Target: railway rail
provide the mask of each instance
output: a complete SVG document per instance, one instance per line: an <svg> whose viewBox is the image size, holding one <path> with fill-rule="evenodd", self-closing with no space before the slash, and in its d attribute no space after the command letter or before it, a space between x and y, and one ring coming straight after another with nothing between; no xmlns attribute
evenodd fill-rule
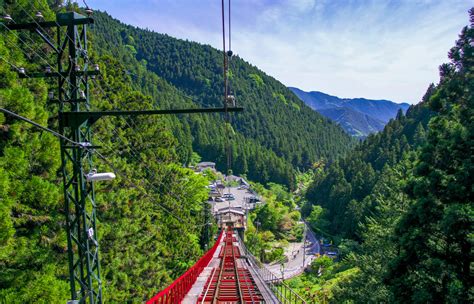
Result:
<svg viewBox="0 0 474 304"><path fill-rule="evenodd" d="M230 304L249 304L251 303L256 304L265 303L263 297L258 288L248 269L242 266L239 260L241 256L239 246L237 245L237 239L234 237L232 228L228 226L224 240L224 244L219 255L220 259L220 263L218 267L214 268L205 285L202 293L197 303L208 304L217 304L221 303Z"/></svg>

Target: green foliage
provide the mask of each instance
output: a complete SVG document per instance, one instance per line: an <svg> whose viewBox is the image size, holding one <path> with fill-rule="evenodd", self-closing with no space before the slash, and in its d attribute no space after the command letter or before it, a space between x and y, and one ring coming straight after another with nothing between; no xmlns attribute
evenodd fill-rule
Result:
<svg viewBox="0 0 474 304"><path fill-rule="evenodd" d="M246 234L246 243L250 251L260 258L260 260L266 263L280 261L284 259L284 247L288 246L288 242L302 241L304 227L300 222L301 216L299 211L295 209L294 196L282 185L273 183L269 183L269 190L258 183L253 183L252 188L259 193L265 203L257 206L249 215Z"/></svg>
<svg viewBox="0 0 474 304"><path fill-rule="evenodd" d="M178 277L202 255L199 241L203 227L203 202L207 200L207 180L182 166L182 162L197 161L192 152L190 124L180 124L178 119L169 117L141 117L139 123L130 119L110 118L98 121L93 127L95 144L102 147L100 151L121 172L112 183L96 183L96 201L98 209L98 234L101 251L101 271L105 294L105 302L122 303L132 300L144 301ZM13 303L65 303L70 297L66 252L67 248L60 168L59 143L58 139L12 117L1 115L0 124L0 281L0 302ZM165 102L159 104L154 100L161 100L184 107L189 106L189 101L182 97L174 87L145 70L146 62L136 60L130 50L135 44L132 36L125 36L130 47L117 47L118 57L101 55L100 44L95 44L89 55L101 65L102 76L97 79L106 92L108 99L95 84L91 82L92 110L128 109L148 109L167 106ZM3 59L0 63L0 107L16 112L52 129L57 130L57 106L46 105L47 91L55 85L44 79L19 79L16 73ZM2 58L19 66L24 66L30 71L40 71L42 61L13 35L2 32L0 36L0 54ZM54 62L55 54L42 46L41 38L32 33L22 32L26 39L38 53L50 62ZM55 15L47 6L46 1L22 1L21 5L32 12L31 7L42 7L41 12L51 20ZM128 64L133 65L139 80L153 80L154 84L144 85L125 73ZM7 8L16 21L24 20L24 16L15 6ZM114 171L98 157L94 162L100 171ZM91 36L93 42L97 36Z"/></svg>
<svg viewBox="0 0 474 304"><path fill-rule="evenodd" d="M236 93L237 105L245 108L244 112L232 115L232 132L226 125L221 115L192 115L171 119L173 123L173 133L180 143L179 154L181 162L189 163L192 150L202 156L204 160L215 160L218 170L225 172L227 163L226 152L226 138L230 136L232 144L232 169L235 175L247 174L248 179L263 183L274 182L294 188L295 167L305 171L313 163L323 158L332 159L348 151L354 142L343 130L306 106L282 84L236 56L230 63L232 74L232 88ZM222 90L223 84L221 52L206 45L181 40L153 32L122 24L104 13L94 13L96 21L92 30L94 37L93 45L99 55L106 55L118 59L124 67L114 72L119 77L124 77L125 71L133 72L133 76L126 79L134 89L151 96L159 108L202 107L212 107L223 106ZM125 47L132 44L137 52L134 57ZM145 59L148 64L144 68L138 63ZM134 43L130 42L132 36Z"/></svg>
<svg viewBox="0 0 474 304"><path fill-rule="evenodd" d="M202 159L200 155L195 152L192 152L191 157L189 163L189 165L194 166L198 164Z"/></svg>
<svg viewBox="0 0 474 304"><path fill-rule="evenodd" d="M327 211L322 208L322 207L318 205L314 205L310 214L306 219L309 224L313 230L322 235L328 235L327 231L330 225L329 221L326 218L325 213L327 213Z"/></svg>
<svg viewBox="0 0 474 304"><path fill-rule="evenodd" d="M301 109L300 105L299 105L296 103L292 102L291 105L296 111L300 111Z"/></svg>
<svg viewBox="0 0 474 304"><path fill-rule="evenodd" d="M430 85L420 104L411 107L405 116L400 113L385 128L383 132L371 136L359 145L351 155L337 161L327 168L322 178L316 178L308 191L307 198L309 203L322 207L316 214L310 213L310 219L322 214L322 218L329 221L330 232L337 239L347 238L339 245L345 259L339 265L344 269L356 269L352 279L341 282L332 292L332 301L336 303L467 303L473 301L471 284L473 204L472 174L474 170L471 158L474 143L472 139L474 130L473 120L474 56L473 48L474 30L472 25L463 29L455 47L448 53L452 63L440 65L441 80L438 86ZM471 13L471 24L474 19L474 8ZM305 214L309 213L312 209L305 207Z"/></svg>
<svg viewBox="0 0 474 304"><path fill-rule="evenodd" d="M288 105L288 102L285 97L282 93L277 93L273 92L272 95L274 99L278 102L280 102L286 105Z"/></svg>
<svg viewBox="0 0 474 304"><path fill-rule="evenodd" d="M286 283L309 303L341 303L340 301L335 300L335 295L346 282L350 282L360 271L356 268L348 268L338 263L334 263L332 259L323 255L321 258L315 259L311 265L311 271L291 279ZM343 303L353 303L349 300Z"/></svg>
<svg viewBox="0 0 474 304"><path fill-rule="evenodd" d="M430 121L426 141L414 166L413 175L407 179L406 193L413 199L413 203L397 225L395 231L395 244L400 250L389 266L388 282L397 302L405 302L422 303L438 301L443 302L474 302L471 283L472 269L472 230L474 219L474 189L472 185L474 165L470 157L474 144L474 102L472 90L474 86L474 55L472 43L474 36L474 24L463 29L455 47L448 53L452 63L440 67L441 81L434 95L429 100L430 107L439 114ZM471 23L474 19L474 7L470 13Z"/></svg>
<svg viewBox="0 0 474 304"><path fill-rule="evenodd" d="M253 79L257 87L260 87L264 85L264 82L260 75L254 73L250 73L249 76L249 77Z"/></svg>

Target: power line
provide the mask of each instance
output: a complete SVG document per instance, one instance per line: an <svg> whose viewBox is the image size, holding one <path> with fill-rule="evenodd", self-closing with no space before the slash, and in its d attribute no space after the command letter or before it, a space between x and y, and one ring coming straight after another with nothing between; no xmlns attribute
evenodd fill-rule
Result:
<svg viewBox="0 0 474 304"><path fill-rule="evenodd" d="M42 130L50 133L57 137L66 141L76 146L87 149L83 142L82 144L71 140L55 131L41 125L29 119L18 114L8 110L4 108L0 108L0 111L11 116L26 122Z"/></svg>
<svg viewBox="0 0 474 304"><path fill-rule="evenodd" d="M3 26L17 38L37 56L52 70L50 71L56 71L54 67L42 56L37 52L24 40L18 35L7 27L5 24L1 23L0 24ZM5 39L12 47L16 48L22 52L27 58L28 56L18 45L14 44L9 41ZM57 70L58 75L69 84L73 87L78 87L74 85L58 71ZM30 39L34 44L34 42L30 37ZM48 54L44 53L42 54L46 55ZM27 76L26 72L24 76Z"/></svg>
<svg viewBox="0 0 474 304"><path fill-rule="evenodd" d="M94 149L90 148L90 143L82 143L76 142L64 136L53 130L39 124L25 117L4 108L0 108L0 112L2 112L8 115L28 123L61 139L68 142L73 145L83 149L89 152L97 154L100 158L106 162L114 171L118 171L114 167L112 163L105 158L102 154Z"/></svg>
<svg viewBox="0 0 474 304"><path fill-rule="evenodd" d="M110 166L111 166L114 171L122 176L126 178L127 176L123 171L116 169L113 165L107 158L97 151L88 148L88 143L79 143L72 140L64 136L53 130L39 124L25 117L4 108L0 108L0 112L2 112L8 115L28 123L59 138L68 142L73 145L77 146L86 150L90 152L94 152L96 154ZM164 210L172 216L179 220L180 222L185 223L185 221L180 217L176 215L165 206L159 203L156 203ZM139 189L135 184L131 183L131 185ZM145 193L146 197L149 194ZM99 138L99 141L103 142Z"/></svg>
<svg viewBox="0 0 474 304"><path fill-rule="evenodd" d="M53 68L44 57L39 54L25 41L4 25L4 27L21 41L31 50L43 61L51 68ZM117 174L119 170L115 169L113 165L102 155L97 151L94 152L113 168ZM94 81L100 91L102 91L107 99L111 102L109 97L102 87L98 82ZM21 8L38 26L40 28L45 31L43 27L31 17L20 3ZM137 161L140 161L136 155L138 153L133 147L129 145L131 149L132 155ZM125 118L122 118L130 129L135 133L136 133L135 129L131 126ZM148 166L144 166L147 172L150 176L155 177L155 174L151 172ZM19 68L9 62L5 58L0 58L7 62L13 67L17 70L19 70ZM171 213L169 214L176 218L181 222L185 222L179 217L174 214ZM161 206L166 212L170 212L166 207L161 205ZM60 135L60 138L65 139L67 138L56 132L56 135ZM155 185L148 181L153 188L154 186L156 191L156 185ZM16 46L22 53L26 55L22 49ZM60 75L64 79L70 84L69 80ZM67 39L71 40L71 36L67 35ZM113 133L117 134L117 129L115 128ZM31 42L36 43L29 37L28 37ZM87 61L90 59L86 56L85 59ZM30 77L25 74L26 78L30 78ZM201 226L199 225L194 225L193 227ZM136 126L133 121L132 122L136 128ZM176 196L175 199L180 200ZM55 22L58 26L60 25L56 22ZM123 139L120 139L122 142L123 144ZM203 226L208 224L206 222ZM45 52L44 55L48 55ZM184 96L188 98L190 96ZM68 142L72 142L70 139ZM111 88L108 86L109 90ZM55 132L49 129L48 130ZM139 76L135 74L137 77Z"/></svg>

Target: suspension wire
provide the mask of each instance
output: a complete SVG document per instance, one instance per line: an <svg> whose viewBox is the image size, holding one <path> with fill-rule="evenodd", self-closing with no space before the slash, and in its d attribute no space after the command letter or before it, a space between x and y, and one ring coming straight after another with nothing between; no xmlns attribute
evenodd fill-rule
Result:
<svg viewBox="0 0 474 304"><path fill-rule="evenodd" d="M221 0L221 4L222 24L222 29L223 49L223 68L224 88L225 108L227 108L227 59L225 37L225 11L224 13L225 8L224 1L226 0ZM226 117L227 115L227 109L226 111Z"/></svg>
<svg viewBox="0 0 474 304"><path fill-rule="evenodd" d="M228 0L228 16L229 20L228 25L229 23L228 36L228 42L229 46L228 51L229 52L228 57L228 67L226 68L230 69L230 65L232 60L231 35L231 0ZM228 150L227 155L228 153L228 164L229 170L231 169L233 160L232 157L232 133L230 132L232 119L231 115L228 115L229 132L228 136L229 136ZM228 86L229 86L228 90L228 94L232 96L231 80L228 76ZM233 95L234 99L233 99L235 102L235 96Z"/></svg>
<svg viewBox="0 0 474 304"><path fill-rule="evenodd" d="M228 36L229 50L232 50L231 45L231 0L228 0Z"/></svg>
<svg viewBox="0 0 474 304"><path fill-rule="evenodd" d="M228 40L229 47L228 52L226 52L225 29L225 0L221 0L222 27L223 51L224 61L223 59L224 88L225 127L226 145L226 165L227 169L226 176L229 177L231 171L232 163L232 158L231 133L231 119L229 114L227 110L230 102L235 102L235 97L231 96L230 81L228 78L228 73L230 57L232 56L231 45L231 0L228 0L228 32L229 42ZM228 190L230 194L230 183L229 185Z"/></svg>
<svg viewBox="0 0 474 304"><path fill-rule="evenodd" d="M47 67L51 68L51 70L57 72L59 76L60 77L73 87L77 88L77 86L72 84L70 81L59 73L46 59L33 49L33 47L29 44L13 31L8 28L4 23L0 23L3 26L18 39L29 49L45 63L46 63ZM5 40L10 46L19 50L28 58L28 54L17 45L6 39ZM36 43L30 38L28 39L34 43ZM47 56L47 54L43 52L43 55ZM71 38L68 35L69 39Z"/></svg>
<svg viewBox="0 0 474 304"><path fill-rule="evenodd" d="M0 112L2 112L10 116L11 116L28 123L34 126L55 136L72 144L73 145L83 149L89 152L94 152L109 165L111 166L111 168L115 170L114 166L101 154L93 149L89 148L87 144L88 143L82 143L76 142L64 136L53 130L39 124L25 117L4 108L0 108Z"/></svg>
<svg viewBox="0 0 474 304"><path fill-rule="evenodd" d="M186 227L193 228L204 226L206 224L200 225L187 225L185 220L173 212L173 209L157 201L153 201L167 213L176 219ZM95 136L94 138L98 140L102 146L104 146L109 149L112 153L114 155L121 159L123 158L118 151L112 147L108 145L99 137ZM140 179L140 181L144 181L148 183L153 189L156 193L160 193L158 186L164 185L163 181L157 185L152 182L148 179ZM127 180L129 185L137 189L141 189L136 184L132 182L128 175L124 172L120 172L120 175L126 180ZM151 171L148 166L145 165L144 169L150 174L149 178L152 179L156 176ZM181 199L172 192L168 192L173 198L179 201ZM144 197L151 197L149 193L148 193L143 190ZM140 161L136 156L132 156L135 160ZM144 184L141 185L145 186Z"/></svg>
<svg viewBox="0 0 474 304"><path fill-rule="evenodd" d="M127 177L126 173L114 167L111 161L110 161L103 155L101 153L90 148L84 143L76 142L62 135L55 131L44 126L16 113L4 108L0 108L0 112L2 112L8 115L16 118L22 121L26 122L63 140L73 145L88 151L89 152L93 152L99 156L103 160L117 173L124 177L126 180L131 181ZM157 203L160 207L172 216L176 218L179 222L186 223L183 219L175 214L165 206L163 204ZM141 189L132 182L129 183L136 188ZM145 197L149 196L149 194L145 192ZM99 141L103 142L99 138Z"/></svg>
<svg viewBox="0 0 474 304"><path fill-rule="evenodd" d="M12 67L18 72L20 71L20 68L10 62L6 59L5 60L4 56L0 56L1 61L2 60L8 64ZM32 79L27 75L25 74L26 77Z"/></svg>
<svg viewBox="0 0 474 304"><path fill-rule="evenodd" d="M93 80L94 83L104 96L111 104L112 102L111 98L108 94L104 89L99 82L94 79ZM138 162L141 162L141 157L139 157L140 153L131 145L127 145L130 147L131 156ZM134 120L130 121L135 127L130 126L129 122L124 117L120 117L134 134L137 134L136 130L137 126ZM145 166L145 169L152 179L155 180L154 177L156 176L148 166ZM203 223L205 224L199 224L190 226L189 224L185 227L195 228L199 228L211 224L209 223ZM181 197L177 197L175 193L171 192L168 193L178 201L182 201ZM126 145L123 141L120 136L118 136L117 128L115 128L112 130L124 145ZM100 76L104 82L109 91L113 91L114 90L110 87L102 76ZM147 181L157 192L157 185L147 180ZM126 70L126 73L137 77L138 78L139 76ZM180 94L184 97L191 99L188 95ZM162 180L158 186L165 185ZM156 82L152 82L156 84ZM123 102L121 105L123 106ZM117 109L117 107L114 108Z"/></svg>
<svg viewBox="0 0 474 304"><path fill-rule="evenodd" d="M14 112L8 110L4 108L0 108L0 112L2 112L10 116L14 117L18 119L26 122L40 129L49 133L74 145L80 147L85 147L84 144L79 143L72 140L64 136L53 130L39 124L33 121Z"/></svg>
<svg viewBox="0 0 474 304"><path fill-rule="evenodd" d="M130 156L134 159L139 163L143 162L140 156L139 158L140 153L130 144L127 145L119 135L118 131L116 126L112 131L115 135L121 142L124 146L128 146L130 149ZM158 184L154 183L147 179L146 180L150 186L157 192L159 192L158 186L164 185L164 182L162 181ZM97 81L93 80L94 83L98 85L98 87L103 94L105 98L112 102L111 98L105 91L101 85ZM145 165L144 169L151 179L155 180L156 175L149 167ZM135 134L137 133L134 127L133 128L123 116L118 119L122 119L131 131ZM181 197L177 197L175 193L171 192L168 192L172 197L178 201L182 201ZM113 153L117 155L118 153L116 150L108 146L107 146ZM202 225L197 225L189 226L192 228L199 227L207 224ZM185 223L181 218L179 218L180 222ZM99 141L103 142L99 137ZM132 119L132 123L136 123L133 121ZM178 207L175 203L175 207ZM107 88L111 89L110 87Z"/></svg>
<svg viewBox="0 0 474 304"><path fill-rule="evenodd" d="M119 174L124 177L128 176L123 172L115 168L111 162L104 156L96 150L92 151L83 145L78 143L76 143L56 132L47 128L48 130L55 133L61 138L77 145L84 149L95 153L111 167L117 175ZM25 41L2 23L4 27L21 41L31 50L52 69L54 69L44 57L39 54ZM182 223L187 223L183 219L175 214L166 206L158 202L154 202L158 205L166 212ZM93 81L108 100L111 102L110 98L99 83L93 79ZM19 5L24 12L45 32L44 28L32 17L28 13L20 3ZM127 145L131 148L133 158L139 162L141 161L137 156L138 152L131 145ZM125 118L121 117L129 128L136 134L135 128L133 128ZM155 177L155 175L147 165L145 169L151 177ZM1 57L0 58L9 64L17 70L20 69L9 62L5 58ZM156 185L145 179L154 189L155 191L159 192ZM192 228L205 226L209 223L203 223L205 224L194 225L190 227ZM179 201L181 199L170 192L175 199ZM16 46L24 55L27 55L22 49ZM72 85L67 78L60 75L67 82ZM117 128L114 128L113 132L118 135ZM30 41L36 43L31 37L27 36ZM67 39L72 41L70 36L66 33ZM141 189L132 183L131 186ZM85 61L89 61L89 59L86 55ZM121 142L125 144L121 138L118 136L121 141ZM38 125L39 128L46 128L39 125ZM116 151L112 148L108 147L112 151ZM150 195L145 192L146 197ZM105 144L100 138L99 141ZM26 78L31 78L25 74ZM105 83L110 90L110 86ZM136 124L132 121L132 122L136 128ZM159 186L164 184L162 181ZM59 25L55 20L55 24ZM189 96L185 96L186 98L190 98ZM46 55L48 54L44 53L42 54ZM113 153L117 155L117 152ZM0 108L3 111L3 108Z"/></svg>
<svg viewBox="0 0 474 304"><path fill-rule="evenodd" d="M57 71L59 77L70 85L75 89L79 89L80 85L73 85L70 80L63 76L60 71L55 69L54 67L49 64L49 62L32 49L34 48L30 46L18 36L15 33L14 35L18 38L32 50L34 51L36 55L40 57L47 65L53 71ZM35 24L40 28L45 36L52 41L55 41L47 34L47 30L40 25L33 16L28 13L25 8L21 3L17 3L16 8L20 7L23 12L27 14L28 17L32 19ZM55 20L51 20L56 24L58 33L59 36L61 29L61 25ZM67 40L73 42L72 38L67 31L64 33ZM84 54L84 60L89 64L89 59L87 55L88 54ZM32 43L36 43L31 37L27 36L27 37ZM39 9L32 3L32 8L39 11ZM46 56L49 55L45 52L41 52ZM13 32L12 31L6 27L9 31ZM16 23L15 21L12 22ZM87 4L86 5L88 8Z"/></svg>
<svg viewBox="0 0 474 304"><path fill-rule="evenodd" d="M223 71L224 89L224 93L225 123L225 133L226 141L225 139L226 147L226 159L227 157L226 166L226 177L228 176L230 168L229 165L228 149L229 145L228 135L229 131L228 129L229 119L229 115L227 110L228 106L228 100L227 102L228 97L227 74L227 56L226 52L225 31L225 0L221 0L221 7L222 27L222 31L223 53ZM230 187L228 190L230 191Z"/></svg>
<svg viewBox="0 0 474 304"><path fill-rule="evenodd" d="M54 41L54 39L53 39L48 35L46 30L37 22L35 18L30 15L21 4L19 1L17 4L17 7L20 7L23 12L25 12L28 17L31 18L36 25L43 30L43 33L49 40ZM34 3L33 2L32 6L35 10L37 9L34 5ZM60 25L55 21L56 25ZM33 41L32 38L31 40Z"/></svg>

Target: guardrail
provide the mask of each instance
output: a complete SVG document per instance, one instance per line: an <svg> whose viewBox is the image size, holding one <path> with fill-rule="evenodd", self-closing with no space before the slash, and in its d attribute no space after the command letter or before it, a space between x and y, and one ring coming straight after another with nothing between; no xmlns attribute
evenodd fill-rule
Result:
<svg viewBox="0 0 474 304"><path fill-rule="evenodd" d="M165 289L157 294L145 303L150 304L169 304L180 303L184 298L191 288L202 271L209 263L217 249L218 245L223 233L222 230L213 247L209 250L190 268L170 285Z"/></svg>
<svg viewBox="0 0 474 304"><path fill-rule="evenodd" d="M259 277L261 281L263 281L271 291L278 299L280 303L287 304L306 304L306 301L285 283L282 279L277 277L262 264L246 247L243 241L242 241L238 235L238 240L240 245L244 252L248 262L253 269Z"/></svg>

